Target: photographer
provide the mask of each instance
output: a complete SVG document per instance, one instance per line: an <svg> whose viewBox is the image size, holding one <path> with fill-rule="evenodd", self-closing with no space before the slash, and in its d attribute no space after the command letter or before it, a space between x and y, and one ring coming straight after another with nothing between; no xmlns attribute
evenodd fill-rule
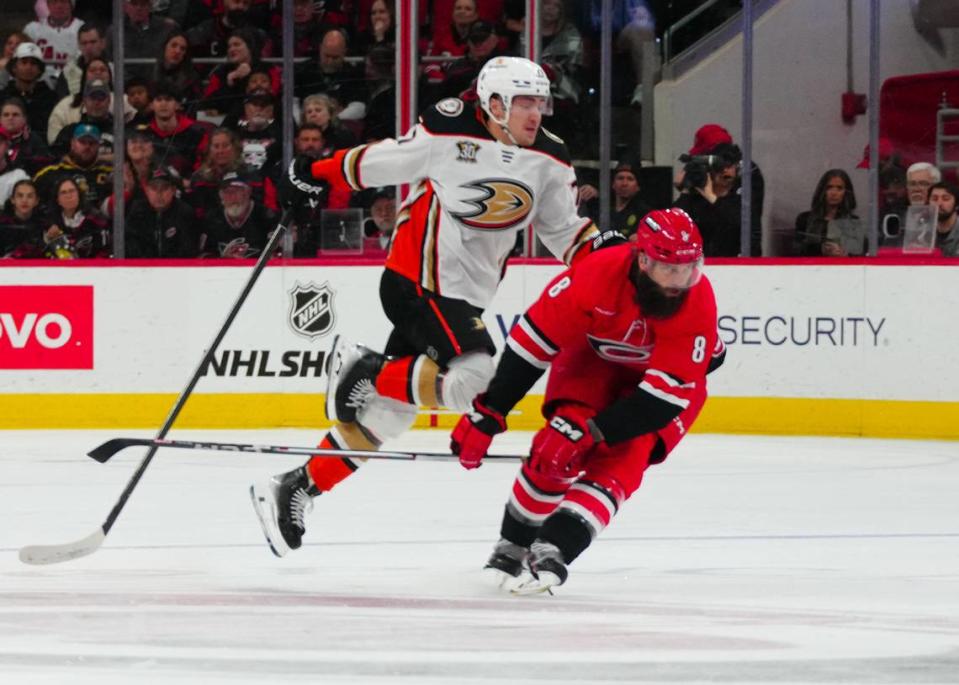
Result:
<svg viewBox="0 0 959 685"><path fill-rule="evenodd" d="M700 229L704 243L704 254L708 257L734 257L740 254L740 203L726 200L738 182L739 163L738 148L730 143L718 145L712 155L681 155L680 160L685 164L675 181L680 194L673 206L684 210L695 222Z"/></svg>
<svg viewBox="0 0 959 685"><path fill-rule="evenodd" d="M695 169L710 168L714 184L713 191L717 197L716 210L729 222L737 224L736 236L723 236L723 242L710 248L710 241L706 238L706 254L716 256L737 256L741 250L740 232L742 199L741 194L741 183L742 153L727 130L718 124L711 123L702 126L696 131L693 144L688 153L680 158L685 163L693 162ZM757 163L751 162L750 248L748 256L760 256L762 252L762 215L764 200L764 180ZM735 177L730 188L725 188L722 180L717 178L723 175L723 163L735 166ZM730 252L734 241L736 250ZM682 191L681 183L677 183L677 188ZM691 187L704 187L695 185Z"/></svg>

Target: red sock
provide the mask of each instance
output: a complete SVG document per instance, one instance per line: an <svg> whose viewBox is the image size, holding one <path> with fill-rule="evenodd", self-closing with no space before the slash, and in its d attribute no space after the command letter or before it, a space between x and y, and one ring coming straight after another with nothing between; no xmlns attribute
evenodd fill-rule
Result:
<svg viewBox="0 0 959 685"><path fill-rule="evenodd" d="M312 457L306 466L307 470L315 486L321 491L328 491L354 473L358 467L351 460L328 457ZM334 443L328 433L319 444L318 447L333 449L342 449Z"/></svg>
<svg viewBox="0 0 959 685"><path fill-rule="evenodd" d="M413 404L414 400L412 393L412 369L415 356L408 356L388 361L384 365L376 379L376 390L380 395L408 403Z"/></svg>

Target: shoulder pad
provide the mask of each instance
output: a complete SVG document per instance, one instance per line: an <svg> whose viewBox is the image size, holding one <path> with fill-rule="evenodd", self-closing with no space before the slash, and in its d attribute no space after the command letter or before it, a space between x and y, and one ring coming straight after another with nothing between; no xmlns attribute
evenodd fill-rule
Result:
<svg viewBox="0 0 959 685"><path fill-rule="evenodd" d="M477 120L475 106L457 98L447 98L426 109L420 117L421 124L429 131L436 134L467 135L488 138L491 136L484 126Z"/></svg>

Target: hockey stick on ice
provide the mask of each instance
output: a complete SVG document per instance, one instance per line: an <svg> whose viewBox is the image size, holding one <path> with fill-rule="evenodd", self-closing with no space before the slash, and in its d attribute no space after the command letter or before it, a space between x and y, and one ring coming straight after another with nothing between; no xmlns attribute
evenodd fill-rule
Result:
<svg viewBox="0 0 959 685"><path fill-rule="evenodd" d="M159 445L152 445L124 489L101 527L89 536L74 542L57 545L29 545L20 550L19 557L22 562L35 565L57 563L89 555L98 550L154 457ZM164 423L156 435L157 440L162 440L167 434L199 380L207 363L212 360L217 349L287 229L287 225L292 217L293 207L288 207L284 211L278 225L259 258L248 280L210 346L202 358L188 384L181 392Z"/></svg>
<svg viewBox="0 0 959 685"><path fill-rule="evenodd" d="M120 451L128 447L141 446L207 450L217 451L288 455L306 457L347 457L352 458L409 461L458 461L458 456L448 453L410 452L394 451L339 450L324 448L215 442L138 438L115 438L105 442L88 453L90 457L103 464ZM488 455L485 459L505 461L518 461L525 458L519 455Z"/></svg>

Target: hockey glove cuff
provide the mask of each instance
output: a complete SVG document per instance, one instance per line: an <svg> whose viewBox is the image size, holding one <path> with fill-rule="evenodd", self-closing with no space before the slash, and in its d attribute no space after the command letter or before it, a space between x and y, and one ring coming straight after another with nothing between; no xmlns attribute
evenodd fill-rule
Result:
<svg viewBox="0 0 959 685"><path fill-rule="evenodd" d="M506 431L506 423L504 417L497 411L485 405L485 397L482 393L473 400L472 409L463 415L451 434L450 448L453 454L458 455L461 465L467 469L473 469L479 467L488 450L494 435Z"/></svg>

